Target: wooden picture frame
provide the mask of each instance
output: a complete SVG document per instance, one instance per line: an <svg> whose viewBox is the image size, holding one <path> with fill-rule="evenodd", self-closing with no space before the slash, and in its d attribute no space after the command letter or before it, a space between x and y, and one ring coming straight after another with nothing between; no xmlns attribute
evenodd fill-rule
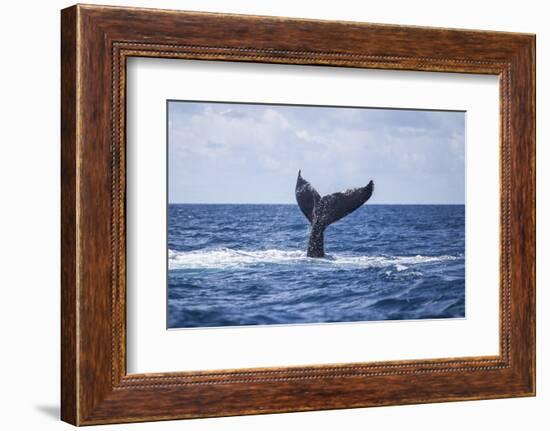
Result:
<svg viewBox="0 0 550 431"><path fill-rule="evenodd" d="M61 420L80 425L360 407L527 396L535 395L535 36L527 34L384 25L127 8L78 5L62 10L61 43L62 54L61 133L62 245ZM501 216L500 221L500 355L494 356L237 370L143 374L126 374L125 194L125 64L130 56L334 66L362 68L492 74L500 77Z"/></svg>

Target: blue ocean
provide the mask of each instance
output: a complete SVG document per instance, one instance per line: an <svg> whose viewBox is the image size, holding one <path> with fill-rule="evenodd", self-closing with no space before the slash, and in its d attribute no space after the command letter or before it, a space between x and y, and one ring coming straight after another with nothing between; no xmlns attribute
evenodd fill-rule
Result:
<svg viewBox="0 0 550 431"><path fill-rule="evenodd" d="M168 210L168 328L179 328L282 324L291 324L419 319L459 318L465 316L465 205L365 205L341 220L329 226L325 233L325 258L306 258L309 225L297 205L201 204L170 204Z"/></svg>

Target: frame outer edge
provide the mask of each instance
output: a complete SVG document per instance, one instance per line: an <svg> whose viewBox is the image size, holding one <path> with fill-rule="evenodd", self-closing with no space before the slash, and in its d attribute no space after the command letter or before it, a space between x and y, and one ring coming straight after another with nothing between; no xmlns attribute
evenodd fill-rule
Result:
<svg viewBox="0 0 550 431"><path fill-rule="evenodd" d="M531 97L533 126L532 127L532 137L533 153L531 162L532 166L533 190L531 198L533 203L532 220L534 230L533 235L534 235L533 266L532 270L533 284L532 289L533 315L531 320L533 349L532 356L532 377L533 381L532 390L532 395L536 397L537 387L536 379L537 381L536 346L536 284L537 280L536 275L536 268L537 264L536 255L536 243L537 239L536 234L536 181L536 151L536 101L536 35L533 35L530 46L530 54L532 61L532 74L531 78L533 85L533 93Z"/></svg>
<svg viewBox="0 0 550 431"><path fill-rule="evenodd" d="M531 266L530 270L531 282L528 293L530 302L531 312L529 318L530 353L529 374L530 379L529 392L529 396L536 396L536 391L537 387L536 382L536 345L536 250L536 165L536 35L532 35L528 41L528 46L526 55L528 59L527 63L530 69L527 78L527 83L529 86L530 92L527 103L530 105L531 121L527 126L529 131L529 143L531 150L531 156L529 162L529 179L532 183L532 190L528 197L531 207L531 218L530 216L532 241L529 258Z"/></svg>
<svg viewBox="0 0 550 431"><path fill-rule="evenodd" d="M536 34L528 37L524 54L524 59L521 63L526 67L525 84L527 91L526 98L527 112L531 115L524 115L526 123L524 126L527 133L528 158L526 162L526 180L529 184L529 193L526 199L529 210L529 228L527 235L528 250L525 255L530 279L525 291L529 305L527 321L528 329L527 329L529 345L527 349L528 355L527 361L528 373L527 395L536 397Z"/></svg>
<svg viewBox="0 0 550 431"><path fill-rule="evenodd" d="M78 355L78 333L77 316L78 312L77 285L77 209L78 201L77 172L78 70L78 6L72 6L61 11L61 157L61 317L61 395L60 412L61 420L74 425L79 424Z"/></svg>
<svg viewBox="0 0 550 431"><path fill-rule="evenodd" d="M536 396L536 231L536 179L535 92L535 73L536 69L535 36L531 35L526 38L523 45L516 50L511 64L512 82L512 110L511 131L513 143L512 148L512 164L511 187L513 191L512 198L512 222L513 227L511 256L512 262L511 279L514 299L512 303L513 326L512 331L514 347L511 358L514 368L517 384L523 396Z"/></svg>

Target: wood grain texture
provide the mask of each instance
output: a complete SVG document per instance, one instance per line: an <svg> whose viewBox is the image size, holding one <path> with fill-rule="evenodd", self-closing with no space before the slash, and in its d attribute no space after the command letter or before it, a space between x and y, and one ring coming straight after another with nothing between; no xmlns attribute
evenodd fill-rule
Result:
<svg viewBox="0 0 550 431"><path fill-rule="evenodd" d="M534 87L535 39L534 35L306 20L78 5L62 11L62 419L76 425L198 417L314 410L535 395L535 196ZM131 56L155 57L389 69L495 74L500 77L501 131L501 209L500 354L495 357L442 358L429 360L256 369L126 375L125 326L126 271L125 250L126 59Z"/></svg>
<svg viewBox="0 0 550 431"><path fill-rule="evenodd" d="M77 422L78 399L77 390L77 319L76 278L76 214L77 210L76 201L76 107L77 101L76 65L77 61L76 38L77 31L76 9L72 8L62 14L61 29L61 210L61 253L62 257L61 276L61 312L62 316L61 337L61 416L63 420L72 423Z"/></svg>

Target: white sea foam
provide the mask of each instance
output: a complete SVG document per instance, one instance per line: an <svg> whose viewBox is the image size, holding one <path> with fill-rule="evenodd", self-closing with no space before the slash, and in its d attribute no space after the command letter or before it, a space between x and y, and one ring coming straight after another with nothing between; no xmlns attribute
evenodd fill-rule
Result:
<svg viewBox="0 0 550 431"><path fill-rule="evenodd" d="M448 255L436 256L390 256L386 255L382 256L330 254L324 259L308 258L305 252L273 249L267 250L248 251L223 248L217 249L184 252L169 250L169 269L197 269L204 268L219 269L244 267L252 265L266 265L270 264L287 265L300 264L330 267L380 268L393 267L398 271L405 271L411 266L461 259L461 257Z"/></svg>

